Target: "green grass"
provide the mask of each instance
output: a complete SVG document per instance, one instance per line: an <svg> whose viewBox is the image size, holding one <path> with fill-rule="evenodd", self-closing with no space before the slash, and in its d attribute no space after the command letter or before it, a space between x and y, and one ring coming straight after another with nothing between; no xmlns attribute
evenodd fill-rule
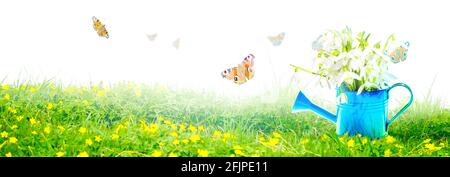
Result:
<svg viewBox="0 0 450 177"><path fill-rule="evenodd" d="M213 93L203 93L190 90L176 90L160 85L136 85L132 83L121 83L109 86L96 85L88 87L64 86L47 81L39 84L19 83L10 85L4 84L0 86L0 156L92 156L218 156L222 157L235 156L449 156L450 110L441 108L438 101L427 99L423 102L416 102L389 128L389 137L372 141L365 137L336 137L335 126L326 120L308 112L293 114L289 112L296 93L285 91L281 98L274 103L263 103L261 97L241 98L234 98L219 96Z"/></svg>

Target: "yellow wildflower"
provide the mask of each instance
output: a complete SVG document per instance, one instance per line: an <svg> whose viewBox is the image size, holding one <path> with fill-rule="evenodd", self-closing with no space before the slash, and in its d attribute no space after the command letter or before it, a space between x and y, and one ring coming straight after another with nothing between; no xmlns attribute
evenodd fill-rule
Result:
<svg viewBox="0 0 450 177"><path fill-rule="evenodd" d="M50 110L55 106L51 103L48 103L47 105L47 109Z"/></svg>
<svg viewBox="0 0 450 177"><path fill-rule="evenodd" d="M5 94L4 99L9 100L7 101L11 100L10 95L9 94Z"/></svg>
<svg viewBox="0 0 450 177"><path fill-rule="evenodd" d="M171 153L173 152L169 153L168 157L178 157L176 153Z"/></svg>
<svg viewBox="0 0 450 177"><path fill-rule="evenodd" d="M16 109L12 107L8 107L8 111L13 114L16 114L17 112L17 110Z"/></svg>
<svg viewBox="0 0 450 177"><path fill-rule="evenodd" d="M199 140L200 140L200 136L198 135L193 135L189 138L190 140L190 141L194 142L194 143Z"/></svg>
<svg viewBox="0 0 450 177"><path fill-rule="evenodd" d="M61 157L64 156L65 153L61 151L59 152L57 152L56 155L57 157Z"/></svg>
<svg viewBox="0 0 450 177"><path fill-rule="evenodd" d="M159 128L159 126L157 124L151 123L149 128L146 130L151 133L155 133Z"/></svg>
<svg viewBox="0 0 450 177"><path fill-rule="evenodd" d="M202 125L198 126L198 128L199 131L204 131L205 129L206 128Z"/></svg>
<svg viewBox="0 0 450 177"><path fill-rule="evenodd" d="M265 140L265 138L263 137L259 137L259 141L262 142L266 141Z"/></svg>
<svg viewBox="0 0 450 177"><path fill-rule="evenodd" d="M89 157L88 153L85 151L81 152L76 156L79 157Z"/></svg>
<svg viewBox="0 0 450 177"><path fill-rule="evenodd" d="M186 126L184 125L179 125L179 129L182 131L184 131L186 128Z"/></svg>
<svg viewBox="0 0 450 177"><path fill-rule="evenodd" d="M299 142L303 145L305 145L309 143L309 139L303 139Z"/></svg>
<svg viewBox="0 0 450 177"><path fill-rule="evenodd" d="M47 134L50 134L51 128L50 130L50 126L49 128L48 126L44 128L44 132Z"/></svg>
<svg viewBox="0 0 450 177"><path fill-rule="evenodd" d="M355 143L353 139L350 139L347 143L347 147L349 148L353 148L355 145Z"/></svg>
<svg viewBox="0 0 450 177"><path fill-rule="evenodd" d="M4 131L1 133L0 134L2 138L7 138L8 136L8 132Z"/></svg>
<svg viewBox="0 0 450 177"><path fill-rule="evenodd" d="M321 136L321 140L323 141L328 139L329 137L325 134Z"/></svg>
<svg viewBox="0 0 450 177"><path fill-rule="evenodd" d="M2 89L5 90L9 90L9 88L10 88L8 84L6 84L2 86Z"/></svg>
<svg viewBox="0 0 450 177"><path fill-rule="evenodd" d="M138 97L142 96L142 93L140 89L136 89L135 91L135 95Z"/></svg>
<svg viewBox="0 0 450 177"><path fill-rule="evenodd" d="M29 120L31 125L33 125L37 123L36 119L34 118L32 118Z"/></svg>
<svg viewBox="0 0 450 177"><path fill-rule="evenodd" d="M220 138L222 135L223 134L219 131L215 131L213 134L213 137L216 138Z"/></svg>
<svg viewBox="0 0 450 177"><path fill-rule="evenodd" d="M432 139L427 139L423 141L424 144L428 144L431 140Z"/></svg>
<svg viewBox="0 0 450 177"><path fill-rule="evenodd" d="M282 135L276 132L274 132L272 133L273 137L278 138L282 137L280 136Z"/></svg>
<svg viewBox="0 0 450 177"><path fill-rule="evenodd" d="M99 90L96 95L98 96L96 97L103 97L105 94L103 90Z"/></svg>
<svg viewBox="0 0 450 177"><path fill-rule="evenodd" d="M15 124L10 127L12 130L13 130L18 128L19 127Z"/></svg>
<svg viewBox="0 0 450 177"><path fill-rule="evenodd" d="M11 152L7 152L9 153L5 154L6 157L12 157L12 156Z"/></svg>
<svg viewBox="0 0 450 177"><path fill-rule="evenodd" d="M198 152L197 150L199 157L208 157L208 151L207 150L199 149L198 148Z"/></svg>
<svg viewBox="0 0 450 177"><path fill-rule="evenodd" d="M174 124L170 124L170 126L172 129L176 129L178 127Z"/></svg>
<svg viewBox="0 0 450 177"><path fill-rule="evenodd" d="M194 133L197 132L197 128L191 125L190 124L189 129L190 131Z"/></svg>
<svg viewBox="0 0 450 177"><path fill-rule="evenodd" d="M394 142L395 142L395 138L389 135L386 137L386 143L390 144Z"/></svg>
<svg viewBox="0 0 450 177"><path fill-rule="evenodd" d="M79 133L82 134L86 133L87 129L84 127L80 127L79 129Z"/></svg>
<svg viewBox="0 0 450 177"><path fill-rule="evenodd" d="M231 136L231 134L229 133L224 133L223 136L224 140L229 139Z"/></svg>
<svg viewBox="0 0 450 177"><path fill-rule="evenodd" d="M178 133L176 132L172 132L171 131L170 136L175 137L179 136L178 135Z"/></svg>
<svg viewBox="0 0 450 177"><path fill-rule="evenodd" d="M30 87L30 91L33 93L37 92L35 91L37 90L33 87Z"/></svg>
<svg viewBox="0 0 450 177"><path fill-rule="evenodd" d="M16 117L17 121L19 121L20 122L23 118L23 116L18 116Z"/></svg>
<svg viewBox="0 0 450 177"><path fill-rule="evenodd" d="M426 147L427 151L431 152L440 150L441 148L442 147L437 147L433 144L431 143L427 143L429 144L425 144L425 149Z"/></svg>
<svg viewBox="0 0 450 177"><path fill-rule="evenodd" d="M274 146L278 144L279 143L279 139L275 138L269 138L269 140L267 144L270 146Z"/></svg>
<svg viewBox="0 0 450 177"><path fill-rule="evenodd" d="M385 150L384 155L384 157L391 157L392 153L390 149L386 149L388 150Z"/></svg>
<svg viewBox="0 0 450 177"><path fill-rule="evenodd" d="M98 142L102 141L102 140L101 136L97 135L99 136L95 136L95 141Z"/></svg>
<svg viewBox="0 0 450 177"><path fill-rule="evenodd" d="M159 144L158 142L159 146L164 146L166 144L163 142L159 142Z"/></svg>
<svg viewBox="0 0 450 177"><path fill-rule="evenodd" d="M112 140L115 140L119 138L119 135L117 134L112 134Z"/></svg>
<svg viewBox="0 0 450 177"><path fill-rule="evenodd" d="M152 154L150 155L153 157L160 157L162 154L163 153L159 150L154 150Z"/></svg>
<svg viewBox="0 0 450 177"><path fill-rule="evenodd" d="M176 139L171 142L175 145L177 145L181 142L177 139Z"/></svg>
<svg viewBox="0 0 450 177"><path fill-rule="evenodd" d="M363 146L364 145L368 142L367 138L364 138L362 141Z"/></svg>
<svg viewBox="0 0 450 177"><path fill-rule="evenodd" d="M238 149L235 149L234 151L236 155L240 156L244 156L244 152L243 154L242 150Z"/></svg>
<svg viewBox="0 0 450 177"><path fill-rule="evenodd" d="M164 120L164 124L169 125L173 123L169 120Z"/></svg>
<svg viewBox="0 0 450 177"><path fill-rule="evenodd" d="M93 143L93 141L89 138L85 140L85 144L89 146L91 146Z"/></svg>
<svg viewBox="0 0 450 177"><path fill-rule="evenodd" d="M18 142L17 138L13 137L10 137L9 139L9 143L17 144L16 143Z"/></svg>
<svg viewBox="0 0 450 177"><path fill-rule="evenodd" d="M181 141L185 144L188 144L189 142L189 140L188 139L184 139Z"/></svg>

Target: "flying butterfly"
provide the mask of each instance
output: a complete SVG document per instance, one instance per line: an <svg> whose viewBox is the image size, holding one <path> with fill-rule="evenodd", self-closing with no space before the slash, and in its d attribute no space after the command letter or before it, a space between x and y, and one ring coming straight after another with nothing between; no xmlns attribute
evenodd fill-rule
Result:
<svg viewBox="0 0 450 177"><path fill-rule="evenodd" d="M98 19L94 16L92 17L93 21L93 27L94 29L100 37L106 37L108 40L109 36L108 31L106 29L105 25L101 23L99 19Z"/></svg>
<svg viewBox="0 0 450 177"><path fill-rule="evenodd" d="M386 50L385 50L384 54L390 57L391 61L394 63L398 63L406 60L409 46L410 46L410 43L408 42L406 42L401 45L397 47L393 50L390 51Z"/></svg>
<svg viewBox="0 0 450 177"><path fill-rule="evenodd" d="M172 43L173 47L175 47L175 49L177 49L178 51L180 43L180 38L179 38L177 39Z"/></svg>
<svg viewBox="0 0 450 177"><path fill-rule="evenodd" d="M221 73L222 77L232 81L237 84L240 85L246 82L254 77L254 70L253 68L255 56L251 54L250 53L247 57L246 56L240 65L239 63L237 67L230 68L225 70Z"/></svg>
<svg viewBox="0 0 450 177"><path fill-rule="evenodd" d="M277 46L281 45L282 41L284 40L285 34L283 31L282 33L280 33L274 36L268 36L269 41L275 46Z"/></svg>
<svg viewBox="0 0 450 177"><path fill-rule="evenodd" d="M150 34L152 35L147 34L147 38L151 41L154 41L156 39L157 35L157 33L153 33L155 34Z"/></svg>

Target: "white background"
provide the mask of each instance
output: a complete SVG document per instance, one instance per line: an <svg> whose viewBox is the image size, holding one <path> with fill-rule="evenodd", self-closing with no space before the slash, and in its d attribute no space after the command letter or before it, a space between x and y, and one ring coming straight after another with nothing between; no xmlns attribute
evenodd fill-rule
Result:
<svg viewBox="0 0 450 177"><path fill-rule="evenodd" d="M448 100L450 88L449 80L450 72L448 55L450 38L450 6L448 1L429 0L425 1L397 0L350 1L346 0L283 1L279 0L267 1L256 0L252 1L235 0L217 1L211 0L109 1L92 0L86 1L15 0L11 1L1 0L0 5L0 79L6 77L5 83L20 80L41 80L47 78L54 78L68 84L86 84L99 81L112 82L127 80L143 83L159 82L179 87L214 90L220 93L235 95L250 95L289 84L293 71L289 64L301 64L309 67L313 53L311 46L312 41L327 29L341 29L348 25L355 31L366 31L372 33L372 42L386 39L389 34L395 33L398 40L409 40L411 45L407 62L390 66L390 70L402 81L410 85L419 99L429 91L433 78L437 76L432 91L434 95ZM256 55L255 78L247 83L239 86L221 78L220 73L225 69L236 65L250 53ZM107 27L110 39L100 38L92 28L92 16L99 18ZM311 95L322 95L315 86L304 84L309 82L308 74L300 74L300 82L302 89L308 89ZM286 32L285 39L279 48L272 46L266 36ZM176 38L181 38L179 51L172 47L172 43ZM155 41L150 42L145 35L159 33ZM328 90L327 95L333 95L333 90Z"/></svg>

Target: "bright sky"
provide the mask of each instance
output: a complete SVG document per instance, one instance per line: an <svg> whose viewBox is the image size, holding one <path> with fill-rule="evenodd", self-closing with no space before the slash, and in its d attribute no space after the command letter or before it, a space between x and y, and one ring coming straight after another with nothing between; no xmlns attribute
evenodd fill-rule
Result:
<svg viewBox="0 0 450 177"><path fill-rule="evenodd" d="M81 84L100 81L111 82L126 80L145 83L160 82L174 86L201 89L212 89L225 94L250 95L289 83L293 71L288 64L301 64L309 66L313 53L310 43L327 29L340 29L348 25L355 31L365 30L372 33L372 40L384 40L391 33L395 33L399 40L408 40L411 44L408 60L401 64L391 66L391 72L412 87L417 97L423 96L429 89L433 78L437 74L436 82L433 88L434 95L449 99L450 85L447 78L450 76L448 50L450 26L448 20L450 14L448 1L375 0L371 1L347 0L284 1L280 0L265 1L259 0L250 1L236 0L217 1L209 0L109 1L91 0L87 1L33 0L0 1L0 79L6 77L6 82L13 82L21 78L37 80L54 77L66 83ZM225 69L236 65L250 53L256 55L255 78L247 83L238 86L220 77L220 73ZM110 39L100 38L94 31L92 25L92 16L99 18L107 27ZM287 37L279 47L272 46L267 37L284 31ZM300 76L304 89L309 89L312 95L320 95L315 86L304 87L305 83L310 81L305 73ZM172 43L177 38L181 38L179 51L172 47ZM158 33L155 41L149 41L145 35Z"/></svg>

